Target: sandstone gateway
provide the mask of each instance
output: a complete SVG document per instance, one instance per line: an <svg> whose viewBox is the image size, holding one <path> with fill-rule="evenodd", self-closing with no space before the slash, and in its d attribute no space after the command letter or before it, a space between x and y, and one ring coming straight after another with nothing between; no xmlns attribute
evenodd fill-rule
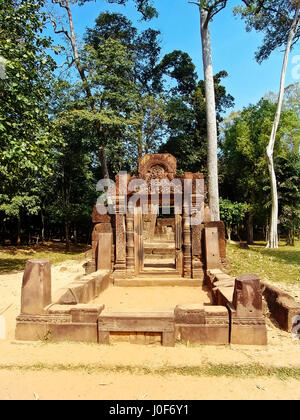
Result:
<svg viewBox="0 0 300 420"><path fill-rule="evenodd" d="M51 294L51 269L49 261L31 260L27 262L23 280L21 314L17 317L16 340L42 340L46 337L56 341L96 342L106 344L118 339L147 344L160 342L165 346L173 346L177 343L190 343L218 345L233 344L267 345L267 335L262 300L266 289L255 274L245 274L235 279L223 273L222 268L226 258L225 230L223 222L212 222L204 197L196 201L195 194L196 182L204 179L201 173L187 173L177 176L176 159L168 154L145 155L139 162L139 174L132 177L127 174L116 176L115 214L100 214L96 205L93 212L92 259L86 263L86 274L55 294ZM193 188L188 192L193 210L192 217L184 200L180 211L174 211L177 193L175 188L171 195L169 214L165 214L163 200L164 190L160 190L155 212L145 211L143 199L137 201L135 206L126 211L124 202L130 200L130 191L126 197L120 186L128 185L134 179L140 179L148 185L154 179L176 181L175 185L180 185L184 193L185 180L190 180ZM154 299L167 291L164 301L158 308ZM300 311L298 307L290 310L285 308L285 319ZM118 293L125 297L126 301L118 300ZM199 217L200 223L193 223L193 217ZM129 300L134 289L134 302ZM113 303L109 296L117 296Z"/></svg>

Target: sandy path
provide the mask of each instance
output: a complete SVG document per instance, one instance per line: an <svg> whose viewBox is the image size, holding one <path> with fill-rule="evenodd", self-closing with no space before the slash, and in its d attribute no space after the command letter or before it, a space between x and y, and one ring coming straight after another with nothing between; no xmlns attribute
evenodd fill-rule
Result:
<svg viewBox="0 0 300 420"><path fill-rule="evenodd" d="M227 377L215 378L203 377L199 378L174 375L166 377L148 375L144 376L123 374L92 374L67 372L51 372L47 371L32 373L0 371L0 400L19 399L33 400L37 399L46 400L61 399L82 400L86 399L111 400L129 399L134 400L150 400L165 399L178 400L225 399L245 400L249 399L266 400L300 400L300 383L294 380L284 381L277 379L254 378L250 379L226 378Z"/></svg>

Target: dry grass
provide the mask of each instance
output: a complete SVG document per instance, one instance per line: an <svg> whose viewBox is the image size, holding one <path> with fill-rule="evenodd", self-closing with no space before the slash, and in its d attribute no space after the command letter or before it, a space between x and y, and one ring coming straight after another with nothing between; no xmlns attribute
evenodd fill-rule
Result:
<svg viewBox="0 0 300 420"><path fill-rule="evenodd" d="M300 284L300 241L297 241L295 247L291 247L281 244L280 245L279 249L273 250L266 249L265 244L259 243L249 247L249 250L240 249L238 244L227 244L227 256L230 263L230 273L235 276L245 273L254 273L259 275L262 281L281 282L292 285Z"/></svg>
<svg viewBox="0 0 300 420"><path fill-rule="evenodd" d="M64 244L57 244L47 243L47 244L29 247L0 247L0 273L8 273L14 271L20 271L24 270L27 259L46 259L50 260L52 264L58 264L67 260L82 260L90 247L82 245L83 246L73 246L70 252L66 252Z"/></svg>
<svg viewBox="0 0 300 420"><path fill-rule="evenodd" d="M132 375L153 375L162 376L175 375L197 377L225 377L240 378L275 377L282 380L294 379L300 381L300 369L291 367L267 367L260 364L246 364L242 365L224 364L206 364L199 366L177 366L165 365L161 367L154 368L137 365L113 365L85 364L57 364L38 363L30 365L0 365L0 370L31 372L49 371L53 372L57 371L78 372L91 374L108 373L113 374L128 373Z"/></svg>

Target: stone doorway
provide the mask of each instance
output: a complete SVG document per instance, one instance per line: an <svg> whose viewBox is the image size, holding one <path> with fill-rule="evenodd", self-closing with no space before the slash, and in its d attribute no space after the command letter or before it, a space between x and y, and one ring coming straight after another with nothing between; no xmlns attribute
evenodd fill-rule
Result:
<svg viewBox="0 0 300 420"><path fill-rule="evenodd" d="M164 209L162 205L158 206L157 215L150 215L151 220L150 227L146 217L144 217L144 231L143 235L144 239L144 272L152 272L163 271L166 273L180 274L176 270L176 243L175 214L174 207L170 207L169 209ZM149 226L150 228L150 235L146 232L149 232Z"/></svg>

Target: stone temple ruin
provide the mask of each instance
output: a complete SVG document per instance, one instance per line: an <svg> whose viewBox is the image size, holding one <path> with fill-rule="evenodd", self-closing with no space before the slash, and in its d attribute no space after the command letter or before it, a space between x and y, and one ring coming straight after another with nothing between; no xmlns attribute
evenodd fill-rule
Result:
<svg viewBox="0 0 300 420"><path fill-rule="evenodd" d="M31 260L27 262L23 280L21 314L17 317L16 340L42 340L46 337L56 341L97 342L104 345L119 340L147 344L159 342L165 346L173 346L177 343L190 343L218 345L233 344L267 345L267 337L265 319L263 315L263 289L259 278L254 275L243 275L235 279L223 273L223 264L226 258L225 231L223 222L212 222L209 209L205 203L203 190L202 199L195 204L196 181L204 183L201 173L186 173L177 177L176 159L168 154L145 155L140 161L138 177L125 174L116 176L115 204L116 214L100 214L96 205L93 212L92 258L86 265L86 275L51 296L51 267L48 261ZM143 180L143 185L148 185L152 179L175 181L189 198L194 210L193 217L183 199L180 211L174 211L177 192L175 187L171 195L169 214L164 214L163 201L164 189L160 188L154 214L146 212L142 194L129 211L123 211L133 194L127 187L135 179ZM187 190L185 180L190 180L191 189ZM199 217L200 223L192 223L194 217Z"/></svg>

